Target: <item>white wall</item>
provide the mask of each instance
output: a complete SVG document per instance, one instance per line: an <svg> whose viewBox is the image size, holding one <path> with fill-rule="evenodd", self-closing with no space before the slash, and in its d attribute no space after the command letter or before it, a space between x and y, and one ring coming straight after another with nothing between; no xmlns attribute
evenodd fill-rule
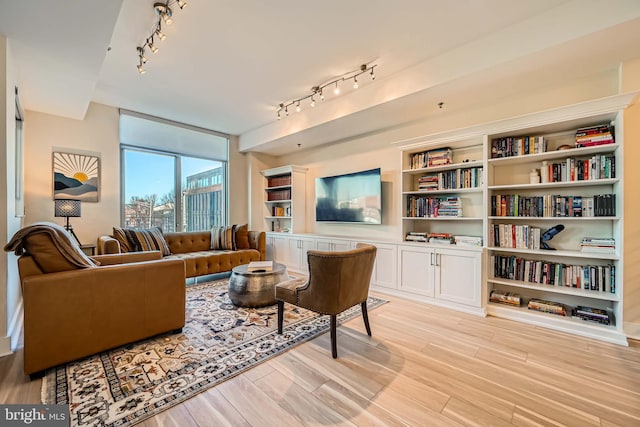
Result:
<svg viewBox="0 0 640 427"><path fill-rule="evenodd" d="M82 202L82 217L70 219L74 230L83 243L94 243L99 235L110 234L113 226L120 224L120 198L118 109L99 104L91 103L84 120L77 120L31 111L26 111L25 126L25 225L38 221L49 221L64 224L64 218L54 218L52 158L53 147L79 151L87 151L100 153L100 194L98 203Z"/></svg>
<svg viewBox="0 0 640 427"><path fill-rule="evenodd" d="M15 201L16 167L15 134L15 88L17 84L17 78L9 40L0 36L0 134L2 138L0 145L0 163L5 165L6 179L0 187L0 241L7 242L21 226L21 218L16 216ZM18 276L16 258L11 252L0 257L0 271L7 272L0 277L0 356L9 353L17 344L18 335L16 331L20 328L22 316L21 307L21 295Z"/></svg>
<svg viewBox="0 0 640 427"><path fill-rule="evenodd" d="M377 133L307 150L303 149L275 158L252 154L251 173L251 213L252 223L260 224L260 229L266 229L261 219L263 194L255 188L263 189L264 184L260 177L258 167L262 169L291 164L308 168L307 177L307 211L306 232L327 235L362 237L398 241L402 239L400 201L401 183L400 178L401 158L399 147L391 145L392 142L466 127L616 94L618 89L618 70L610 70L581 79L577 79L553 86L528 91L523 87L514 88L513 95L507 98L494 100L490 103L477 100L471 108L457 110L453 106L427 116L424 120ZM376 167L382 168L383 194L383 222L381 226L315 223L315 178L367 169Z"/></svg>

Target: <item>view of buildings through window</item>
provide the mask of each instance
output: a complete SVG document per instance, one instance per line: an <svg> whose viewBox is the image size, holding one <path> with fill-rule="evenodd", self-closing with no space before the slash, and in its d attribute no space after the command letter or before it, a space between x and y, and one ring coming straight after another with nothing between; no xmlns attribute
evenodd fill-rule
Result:
<svg viewBox="0 0 640 427"><path fill-rule="evenodd" d="M123 151L123 180L125 199L123 205L123 226L147 228L157 226L165 232L206 230L215 225L222 225L226 223L225 189L226 163L218 161L158 152L138 150L126 147ZM181 174L180 179L176 179L177 173Z"/></svg>

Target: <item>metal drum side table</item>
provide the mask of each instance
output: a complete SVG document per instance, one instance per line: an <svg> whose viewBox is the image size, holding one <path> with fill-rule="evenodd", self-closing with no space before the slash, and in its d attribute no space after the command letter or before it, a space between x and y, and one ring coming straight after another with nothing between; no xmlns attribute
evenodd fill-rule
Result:
<svg viewBox="0 0 640 427"><path fill-rule="evenodd" d="M248 264L237 266L232 269L232 273L229 280L228 293L230 299L234 305L245 307L260 307L275 304L275 285L289 279L285 265L273 262L273 267L271 271L260 271L248 272Z"/></svg>

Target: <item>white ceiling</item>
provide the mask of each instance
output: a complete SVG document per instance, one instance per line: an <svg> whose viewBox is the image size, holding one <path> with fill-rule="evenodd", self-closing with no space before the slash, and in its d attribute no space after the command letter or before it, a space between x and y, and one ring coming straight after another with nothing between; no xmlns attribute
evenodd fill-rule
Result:
<svg viewBox="0 0 640 427"><path fill-rule="evenodd" d="M308 144L329 142L418 118L425 105L435 105L437 99L461 98L462 87L468 103L476 102L470 94L489 95L489 81L504 95L531 78L533 69L539 84L615 67L621 60L640 57L640 0L455 0L363 0L308 2L297 0L259 1L189 0L184 11L173 5L174 24L162 27L168 38L158 44L158 54L147 53L146 75L138 75L136 46L143 44L156 20L151 0L67 0L55 2L55 7L42 7L42 0L0 0L0 34L7 36L16 63L23 106L27 109L81 119L92 101L241 136L241 148L281 154L284 141L304 140ZM375 82L362 78L358 91L344 85L341 96L328 99L319 107L276 121L275 105L308 94L310 88L369 62L377 63ZM603 45L589 61L588 71L576 60L583 55L591 56L596 45Z"/></svg>

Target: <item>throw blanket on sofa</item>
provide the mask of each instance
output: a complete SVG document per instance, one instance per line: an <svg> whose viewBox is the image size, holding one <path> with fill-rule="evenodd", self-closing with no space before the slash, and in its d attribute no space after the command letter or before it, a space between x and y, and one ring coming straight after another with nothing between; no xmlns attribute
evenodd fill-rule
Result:
<svg viewBox="0 0 640 427"><path fill-rule="evenodd" d="M30 234L43 233L49 235L54 245L68 262L75 266L80 268L95 267L96 263L89 258L75 243L69 233L62 227L56 224L47 222L39 222L25 227L18 231L4 247L5 252L14 251L17 256L21 255L25 252L24 241Z"/></svg>

